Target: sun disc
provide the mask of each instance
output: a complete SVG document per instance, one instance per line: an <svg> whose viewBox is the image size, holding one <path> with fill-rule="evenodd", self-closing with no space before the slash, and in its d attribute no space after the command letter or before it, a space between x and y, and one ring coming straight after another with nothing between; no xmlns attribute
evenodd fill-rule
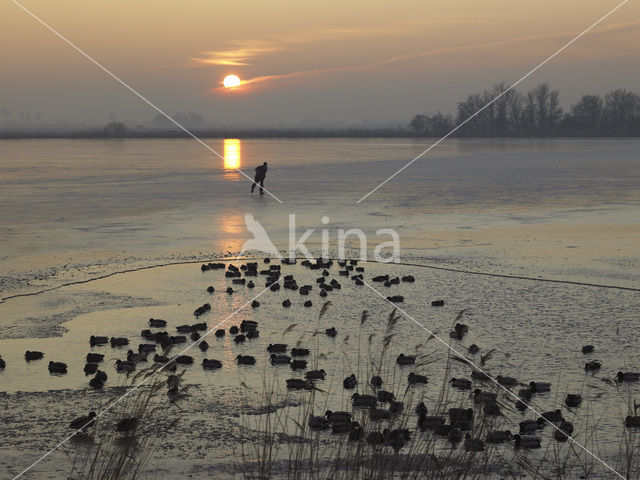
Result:
<svg viewBox="0 0 640 480"><path fill-rule="evenodd" d="M224 87L229 88L238 86L242 83L241 82L239 77L235 75L228 75L224 78L223 83Z"/></svg>

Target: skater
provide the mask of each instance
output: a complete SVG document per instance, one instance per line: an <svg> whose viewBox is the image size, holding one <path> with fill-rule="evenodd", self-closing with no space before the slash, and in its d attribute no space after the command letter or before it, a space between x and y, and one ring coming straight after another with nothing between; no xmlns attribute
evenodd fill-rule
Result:
<svg viewBox="0 0 640 480"><path fill-rule="evenodd" d="M253 193L255 188L258 183L260 184L260 190L259 192L261 195L264 194L263 189L264 185L264 181L268 167L267 166L267 162L264 162L263 165L259 166L255 168L255 176L254 181L251 187L251 193Z"/></svg>

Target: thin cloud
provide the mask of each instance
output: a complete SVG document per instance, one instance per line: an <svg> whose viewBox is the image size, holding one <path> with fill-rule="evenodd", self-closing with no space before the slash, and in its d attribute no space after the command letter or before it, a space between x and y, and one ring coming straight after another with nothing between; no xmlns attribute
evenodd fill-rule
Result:
<svg viewBox="0 0 640 480"><path fill-rule="evenodd" d="M391 25L366 28L335 28L311 31L281 37L271 40L250 40L234 43L233 47L228 49L202 52L198 56L190 57L191 61L198 65L239 66L246 66L251 65L251 60L258 56L292 49L297 45L338 39L390 35L394 36L403 35L410 35L430 24L434 24L435 20L428 23L422 22L414 22L410 25ZM457 18L454 23L470 23L471 20Z"/></svg>
<svg viewBox="0 0 640 480"><path fill-rule="evenodd" d="M390 57L382 60L368 63L298 71L281 74L264 75L242 80L241 87L261 83L313 75L341 72L365 70L437 55L474 51L494 47L508 46L520 43L529 43L533 41L562 39L576 34L576 32L564 32L524 36L506 40L489 42L478 44L439 48ZM593 30L590 35L604 35L638 30L640 26L640 19L629 22L623 22L604 26ZM212 89L213 92L225 90L223 86Z"/></svg>

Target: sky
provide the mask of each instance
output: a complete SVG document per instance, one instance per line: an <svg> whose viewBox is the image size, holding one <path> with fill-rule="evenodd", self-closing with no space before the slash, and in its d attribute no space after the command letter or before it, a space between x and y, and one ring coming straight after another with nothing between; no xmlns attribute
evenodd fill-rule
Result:
<svg viewBox="0 0 640 480"><path fill-rule="evenodd" d="M455 112L456 102L499 82L512 83L620 3L615 0L576 0L521 2L501 0L395 1L361 0L308 2L249 0L230 2L207 0L168 1L164 0L117 0L85 2L74 0L18 0L21 4L168 114L196 112L211 126L308 127L407 123L415 112ZM148 123L157 112L43 26L12 1L0 3L0 123L28 121L101 123L111 120ZM572 45L518 87L524 91L545 80L560 91L561 101L566 108L583 94L602 93L617 87L637 90L640 73L640 3L631 0L592 31ZM224 76L235 73L246 83L234 90L220 88Z"/></svg>

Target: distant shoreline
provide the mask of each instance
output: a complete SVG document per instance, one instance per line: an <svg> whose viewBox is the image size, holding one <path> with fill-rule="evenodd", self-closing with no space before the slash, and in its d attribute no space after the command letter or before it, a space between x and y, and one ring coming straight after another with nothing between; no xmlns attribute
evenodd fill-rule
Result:
<svg viewBox="0 0 640 480"><path fill-rule="evenodd" d="M216 130L212 129L200 130L193 130L194 135L200 138L221 138L255 139L284 138L294 139L315 138L439 138L431 135L422 135L408 129L355 129L270 129ZM191 138L186 132L172 130L130 130L116 133L112 132L107 133L102 130L93 129L91 130L63 131L0 131L0 139L153 139ZM532 133L528 135L519 134L474 134L466 133L451 135L456 138L626 138L640 138L640 133L630 132L613 133L609 132L598 134L560 131L556 134L547 132L543 133Z"/></svg>

